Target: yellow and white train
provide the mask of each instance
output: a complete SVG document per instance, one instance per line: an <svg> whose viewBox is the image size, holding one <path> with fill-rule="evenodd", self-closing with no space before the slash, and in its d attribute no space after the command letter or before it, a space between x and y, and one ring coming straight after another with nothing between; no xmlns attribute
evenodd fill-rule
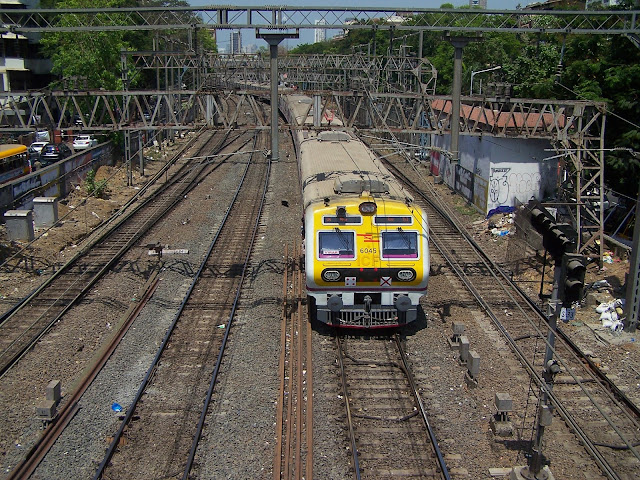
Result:
<svg viewBox="0 0 640 480"><path fill-rule="evenodd" d="M428 228L426 215L365 144L347 131L332 129L317 133L311 130L297 129L295 134L304 204L304 237L306 284L312 315L322 322L340 327L375 328L400 326L416 320L420 298L426 294L429 271Z"/></svg>

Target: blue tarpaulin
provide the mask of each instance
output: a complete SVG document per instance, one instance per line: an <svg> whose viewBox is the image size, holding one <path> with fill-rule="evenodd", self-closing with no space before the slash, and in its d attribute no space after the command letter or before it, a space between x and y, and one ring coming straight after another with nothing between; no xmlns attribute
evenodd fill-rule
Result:
<svg viewBox="0 0 640 480"><path fill-rule="evenodd" d="M516 207L504 206L500 206L490 210L487 215L486 218L490 218L492 216L496 214L502 214L513 213L516 209Z"/></svg>

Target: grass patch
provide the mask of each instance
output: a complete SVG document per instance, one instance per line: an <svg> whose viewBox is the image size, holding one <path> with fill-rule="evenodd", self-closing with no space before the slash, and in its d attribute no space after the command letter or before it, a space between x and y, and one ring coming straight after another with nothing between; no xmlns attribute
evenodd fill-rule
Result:
<svg viewBox="0 0 640 480"><path fill-rule="evenodd" d="M455 210L462 215L469 216L480 215L477 209L475 208L471 205L464 203L465 204L459 203L458 202L455 206Z"/></svg>

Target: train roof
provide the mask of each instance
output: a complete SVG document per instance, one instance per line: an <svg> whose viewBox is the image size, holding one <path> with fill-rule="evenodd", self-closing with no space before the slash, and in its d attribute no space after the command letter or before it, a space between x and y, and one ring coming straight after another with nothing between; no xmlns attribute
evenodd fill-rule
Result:
<svg viewBox="0 0 640 480"><path fill-rule="evenodd" d="M381 162L365 144L347 131L331 130L318 133L306 130L301 133L299 159L303 194L304 208L315 202L336 199L348 194L360 196L364 192L368 192L375 198L385 198L409 202L413 200Z"/></svg>
<svg viewBox="0 0 640 480"><path fill-rule="evenodd" d="M308 96L300 94L287 95L287 104L290 111L295 120L291 120L295 125L300 126L304 125L309 126L313 125L314 118L313 117L313 99ZM342 121L338 118L330 108L325 108L323 104L323 114L320 120L321 126L325 127L334 126L341 126L343 125Z"/></svg>

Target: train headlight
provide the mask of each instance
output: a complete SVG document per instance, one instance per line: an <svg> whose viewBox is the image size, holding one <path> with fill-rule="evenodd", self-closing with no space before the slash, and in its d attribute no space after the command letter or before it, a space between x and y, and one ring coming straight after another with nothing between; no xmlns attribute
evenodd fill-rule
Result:
<svg viewBox="0 0 640 480"><path fill-rule="evenodd" d="M397 274L397 278L399 281L408 282L414 280L415 276L415 272L412 270L399 270Z"/></svg>
<svg viewBox="0 0 640 480"><path fill-rule="evenodd" d="M375 214L377 209L377 205L373 202L364 202L359 205L359 209L360 213L364 215L368 215Z"/></svg>
<svg viewBox="0 0 640 480"><path fill-rule="evenodd" d="M339 281L340 277L340 275L339 271L335 270L324 270L322 273L322 277L324 281L330 282L334 282Z"/></svg>

